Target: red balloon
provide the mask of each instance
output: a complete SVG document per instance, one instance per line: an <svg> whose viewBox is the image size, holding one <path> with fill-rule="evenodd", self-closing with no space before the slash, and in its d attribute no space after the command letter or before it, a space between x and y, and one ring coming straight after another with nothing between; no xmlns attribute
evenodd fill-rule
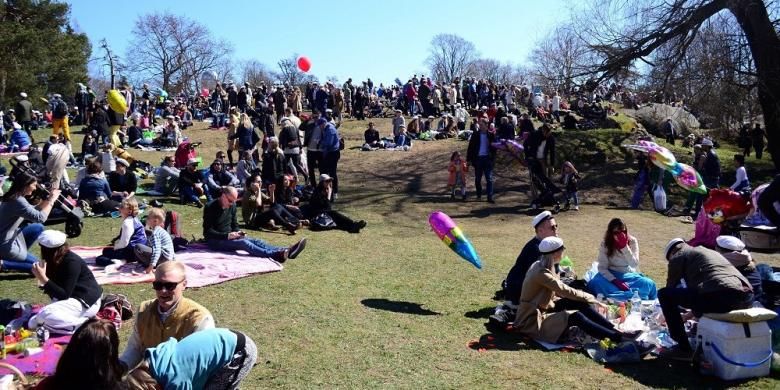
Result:
<svg viewBox="0 0 780 390"><path fill-rule="evenodd" d="M201 96L206 97L210 96L209 95L209 89L207 88L202 88L201 92Z"/></svg>
<svg viewBox="0 0 780 390"><path fill-rule="evenodd" d="M309 71L311 67L311 63L309 59L304 56L302 56L297 59L297 65L300 70L304 72L308 72Z"/></svg>

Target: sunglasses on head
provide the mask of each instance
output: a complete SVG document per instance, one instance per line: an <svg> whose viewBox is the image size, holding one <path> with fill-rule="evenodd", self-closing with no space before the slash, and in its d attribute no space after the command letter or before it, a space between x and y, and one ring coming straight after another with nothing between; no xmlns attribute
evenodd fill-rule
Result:
<svg viewBox="0 0 780 390"><path fill-rule="evenodd" d="M168 291L171 291L175 289L178 285L184 281L183 279L182 281L176 282L168 282L156 281L152 282L153 288L155 290L159 291L164 289Z"/></svg>

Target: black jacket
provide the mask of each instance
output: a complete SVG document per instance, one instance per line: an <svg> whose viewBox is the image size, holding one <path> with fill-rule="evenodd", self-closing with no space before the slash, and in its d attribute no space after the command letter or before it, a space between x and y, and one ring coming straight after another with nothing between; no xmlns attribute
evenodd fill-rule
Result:
<svg viewBox="0 0 780 390"><path fill-rule="evenodd" d="M196 169L194 172L190 172L189 169L185 168L180 171L178 183L178 187L182 188L186 186L191 186L198 183L202 183L203 181L202 175L200 171Z"/></svg>
<svg viewBox="0 0 780 390"><path fill-rule="evenodd" d="M135 192L137 189L137 180L136 175L128 169L128 172L124 175L119 174L117 170L109 173L108 178L109 187L114 191L123 192Z"/></svg>
<svg viewBox="0 0 780 390"><path fill-rule="evenodd" d="M479 152L480 146L480 142L481 138L480 131L475 131L470 138L468 146L467 151L466 161L472 164L472 165L476 164ZM487 136L489 157L494 160L496 154L496 150L492 143L495 142L495 133L487 132Z"/></svg>
<svg viewBox="0 0 780 390"><path fill-rule="evenodd" d="M546 141L545 145L545 149L542 161L549 162L549 166L555 166L555 138L552 134L547 138L545 140L542 130L536 130L530 134L524 145L525 153L527 159L536 159L538 149L543 141Z"/></svg>
<svg viewBox="0 0 780 390"><path fill-rule="evenodd" d="M69 251L64 256L59 265L55 266L47 266L46 274L49 280L41 289L53 299L60 300L65 300L70 298L74 298L80 301L87 308L95 304L102 294L102 289L97 283L92 272L87 266L83 259L74 253Z"/></svg>
<svg viewBox="0 0 780 390"><path fill-rule="evenodd" d="M276 183L278 179L284 175L284 155L280 153L270 153L266 152L263 156L261 178L262 176L263 181Z"/></svg>
<svg viewBox="0 0 780 390"><path fill-rule="evenodd" d="M780 226L780 213L778 213L774 207L774 202L780 202L780 175L776 175L772 182L767 186L759 196L758 201L758 207L765 216L776 226Z"/></svg>

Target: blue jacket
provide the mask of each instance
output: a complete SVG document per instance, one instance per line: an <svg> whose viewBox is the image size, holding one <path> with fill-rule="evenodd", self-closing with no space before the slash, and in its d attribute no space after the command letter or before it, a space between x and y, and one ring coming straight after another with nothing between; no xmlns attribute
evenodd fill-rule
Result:
<svg viewBox="0 0 780 390"><path fill-rule="evenodd" d="M79 200L95 200L100 197L111 198L111 190L107 181L103 179L92 176L86 176L81 182L79 186Z"/></svg>
<svg viewBox="0 0 780 390"><path fill-rule="evenodd" d="M334 125L328 122L323 130L322 137L320 141L319 148L323 153L332 152L336 152L340 150L340 143L338 131Z"/></svg>

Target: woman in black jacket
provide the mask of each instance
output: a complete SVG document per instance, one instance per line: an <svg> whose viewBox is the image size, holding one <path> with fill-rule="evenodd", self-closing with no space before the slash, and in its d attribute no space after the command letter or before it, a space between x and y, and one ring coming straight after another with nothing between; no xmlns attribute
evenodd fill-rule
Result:
<svg viewBox="0 0 780 390"><path fill-rule="evenodd" d="M359 233L361 229L366 226L366 221L362 220L356 221L341 213L332 209L331 205L332 185L332 178L326 174L321 174L319 182L305 210L304 214L309 216L310 223L313 229L317 226L318 220L322 219L323 215L329 217L335 224L336 229L347 231L351 233Z"/></svg>
<svg viewBox="0 0 780 390"><path fill-rule="evenodd" d="M284 152L280 149L278 141L276 137L270 137L268 140L268 148L263 156L262 167L262 179L265 186L275 183L285 174L285 163Z"/></svg>
<svg viewBox="0 0 780 390"><path fill-rule="evenodd" d="M48 230L43 232L39 238L42 260L33 265L32 272L41 288L54 302L46 306L36 315L29 320L28 327L32 329L42 326L54 333L63 334L71 334L90 317L94 317L99 311L101 304L102 289L97 283L93 275L82 258L70 251L65 234L59 231Z"/></svg>

